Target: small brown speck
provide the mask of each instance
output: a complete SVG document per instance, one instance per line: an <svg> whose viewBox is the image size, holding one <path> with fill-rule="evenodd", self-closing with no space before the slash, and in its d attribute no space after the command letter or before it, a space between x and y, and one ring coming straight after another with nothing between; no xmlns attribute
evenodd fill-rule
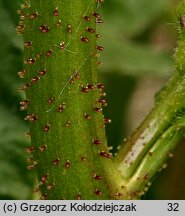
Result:
<svg viewBox="0 0 185 216"><path fill-rule="evenodd" d="M60 160L58 157L57 159L53 160L53 165L56 166L59 164Z"/></svg>
<svg viewBox="0 0 185 216"><path fill-rule="evenodd" d="M89 22L90 21L90 17L88 16L84 16L84 19Z"/></svg>
<svg viewBox="0 0 185 216"><path fill-rule="evenodd" d="M30 16L31 19L36 19L38 17L38 13L36 11L34 14L33 12Z"/></svg>
<svg viewBox="0 0 185 216"><path fill-rule="evenodd" d="M50 125L48 124L44 126L44 132L48 132L50 128Z"/></svg>
<svg viewBox="0 0 185 216"><path fill-rule="evenodd" d="M49 27L45 25L41 25L39 28L39 29L41 33L45 33L49 32Z"/></svg>
<svg viewBox="0 0 185 216"><path fill-rule="evenodd" d="M57 7L53 12L53 16L58 16L59 15L59 11Z"/></svg>
<svg viewBox="0 0 185 216"><path fill-rule="evenodd" d="M82 42L87 43L89 42L89 39L86 37L82 36L81 39Z"/></svg>

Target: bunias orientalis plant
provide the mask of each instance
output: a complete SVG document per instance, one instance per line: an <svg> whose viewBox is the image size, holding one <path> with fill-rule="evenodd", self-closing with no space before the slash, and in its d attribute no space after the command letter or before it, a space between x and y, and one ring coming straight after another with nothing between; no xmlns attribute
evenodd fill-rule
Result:
<svg viewBox="0 0 185 216"><path fill-rule="evenodd" d="M184 64L185 54L185 0L180 5L178 11L179 25L178 29L180 34L178 46L175 56L176 71L163 90L158 93L155 106L138 129L128 138L114 158L108 149L105 132L105 124L110 123L110 119L103 116L102 109L106 104L104 86L98 80L97 66L102 64L97 58L104 49L98 42L100 35L96 30L96 24L100 25L103 21L96 8L105 1L101 0L72 1L64 0L43 1L39 0L31 0L27 2L23 2L19 11L21 21L17 27L18 33L23 34L24 42L24 69L18 73L20 77L25 79L25 84L19 89L26 92L26 99L21 102L21 110L29 109L25 120L29 120L31 141L32 145L25 150L34 155L29 160L30 164L27 169L37 169L38 184L36 188L41 191L41 199L139 199L147 190L154 175L160 170L166 166L166 160L173 155L174 150L184 133L185 104L184 99L185 93Z"/></svg>

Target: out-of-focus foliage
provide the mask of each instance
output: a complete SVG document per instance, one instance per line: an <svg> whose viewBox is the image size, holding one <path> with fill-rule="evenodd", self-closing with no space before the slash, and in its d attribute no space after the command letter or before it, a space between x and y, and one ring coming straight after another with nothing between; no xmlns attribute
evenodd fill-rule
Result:
<svg viewBox="0 0 185 216"><path fill-rule="evenodd" d="M140 77L146 74L151 76L166 77L173 72L173 62L172 55L174 47L175 35L175 23L170 26L166 25L174 20L176 2L173 0L157 0L153 1L143 0L107 0L102 7L98 6L98 10L105 19L105 24L99 28L103 38L97 42L105 46L105 51L103 55L104 65L102 73L108 95L108 109L105 109L105 115L112 118L113 121L112 126L107 126L108 143L116 148L127 133L127 127L128 103L134 90L134 88ZM24 113L20 113L19 108L19 102L24 98L17 90L20 83L16 75L18 70L22 69L22 42L21 37L16 35L15 31L15 27L18 22L18 15L15 14L19 6L19 0L0 0L0 42L1 46L0 59L0 199L27 199L32 197L33 175L26 170L26 157L24 149L28 144L28 140L25 139L24 133L27 129L25 122L23 121ZM171 197L160 186L159 181L152 191L161 191L161 193L154 193L148 198L157 199ZM160 195L165 193L166 197ZM165 181L162 181L163 186Z"/></svg>
<svg viewBox="0 0 185 216"><path fill-rule="evenodd" d="M153 27L157 27L157 24L162 23L165 30L167 19L164 19L164 15L169 11L172 1L166 0L157 0L154 2L150 2L147 0L131 0L127 1L119 0L107 0L106 6L103 9L103 14L105 18L106 24L102 31L103 39L103 43L105 46L106 50L103 57L105 62L104 70L111 72L112 70L116 70L120 73L131 75L141 75L145 74L161 76L165 76L173 71L173 65L172 58L170 58L171 54L164 49L156 49L153 43L149 43L150 37L152 34ZM170 40L170 37L165 39ZM170 35L170 30L168 29Z"/></svg>
<svg viewBox="0 0 185 216"><path fill-rule="evenodd" d="M22 98L22 95L18 93L18 88L19 82L16 75L17 71L22 67L22 59L21 38L16 35L15 31L17 2L15 1L6 1L0 0L0 42L1 46L0 59L0 199L27 199L32 197L31 190L33 182L32 177L26 169L26 155L23 149L28 145L28 141L24 138L24 132L26 132L27 128L23 120L23 114L19 112L19 107L18 105Z"/></svg>

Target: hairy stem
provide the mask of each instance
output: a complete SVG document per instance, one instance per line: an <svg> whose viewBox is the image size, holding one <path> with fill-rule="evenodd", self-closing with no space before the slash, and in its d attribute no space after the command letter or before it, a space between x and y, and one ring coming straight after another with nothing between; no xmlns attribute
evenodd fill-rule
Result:
<svg viewBox="0 0 185 216"><path fill-rule="evenodd" d="M95 44L100 35L96 33L96 23L102 23L101 15L97 13L97 5L104 1L91 0L81 1L57 0L51 1L31 0L22 4L19 12L21 20L17 28L18 33L23 34L24 40L24 70L19 72L19 76L25 79L25 84L20 88L21 92L25 90L27 99L21 102L21 110L29 109L25 120L29 121L32 145L25 150L29 153L33 153L33 157L27 159L30 163L28 170L36 168L38 179L37 189L41 191L41 199L138 199L146 192L151 180L158 171L166 167L165 161L174 154L172 154L177 144L184 134L185 117L185 81L184 77L185 65L185 32L185 0L179 7L180 25L178 29L180 33L179 46L175 55L176 71L172 78L158 95L155 106L138 129L131 135L113 160L106 143L105 124L110 123L110 119L104 118L101 108L107 104L104 96L103 85L98 82L97 65L101 64L97 59L103 47Z"/></svg>
<svg viewBox="0 0 185 216"><path fill-rule="evenodd" d="M41 199L110 199L110 192L104 169L109 166L111 155L108 151L105 134L105 124L108 120L103 117L102 110L102 106L106 103L103 97L103 85L98 83L97 66L97 54L103 50L103 47L96 45L97 36L96 33L96 23L101 21L100 15L96 12L97 8L97 4L95 0L80 1L59 0L49 1L37 1L31 0L28 4L24 4L21 15L26 17L24 21L24 44L25 48L24 57L24 65L26 84L22 87L26 91L28 111L28 115L24 118L30 122L30 128L31 140L33 145L32 149L34 154L33 160L28 168L31 169L37 167L39 187L42 193Z"/></svg>

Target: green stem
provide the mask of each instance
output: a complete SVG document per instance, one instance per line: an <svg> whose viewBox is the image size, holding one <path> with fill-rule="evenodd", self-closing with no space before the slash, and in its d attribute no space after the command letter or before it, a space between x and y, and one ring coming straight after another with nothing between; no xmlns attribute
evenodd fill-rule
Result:
<svg viewBox="0 0 185 216"><path fill-rule="evenodd" d="M185 32L185 20L183 24L185 9L185 1L180 5L178 14L182 14L181 19L179 47L176 52L176 72L163 90L158 94L156 103L154 108L141 125L126 142L118 154L113 160L108 148L105 133L105 123L109 123L110 119L104 119L102 108L106 103L104 98L103 85L98 82L97 64L101 64L97 60L98 53L103 50L103 46L97 46L96 23L102 22L101 17L96 11L99 1L93 0L80 1L58 0L50 1L32 0L23 4L20 13L21 21L17 28L18 33L23 33L25 50L24 55L24 70L18 74L25 79L25 85L19 90L25 90L27 99L21 103L21 110L28 108L28 114L24 119L29 121L32 146L25 149L29 153L33 153L33 158L29 158L30 164L27 169L37 168L38 188L41 192L41 199L138 199L146 191L151 180L171 155L184 132L185 118L185 104L184 100L185 92L185 81L184 77L185 65Z"/></svg>
<svg viewBox="0 0 185 216"><path fill-rule="evenodd" d="M184 82L180 83L177 81L175 85L173 80L173 85L172 89L168 86L171 91L166 92L166 96L165 100L159 101L154 108L141 125L131 136L126 142L115 159L115 163L118 163L121 171L124 178L128 179L133 175L136 170L138 165L149 150L154 144L156 140L160 139L161 135L165 133L166 130L172 126L175 120L181 109L181 104L178 105L179 101L182 100L183 96L184 86ZM176 93L179 86L182 86L181 93L180 91L181 99Z"/></svg>
<svg viewBox="0 0 185 216"><path fill-rule="evenodd" d="M25 14L26 18L24 21L24 41L25 47L24 58L27 86L25 86L28 103L28 113L26 120L30 120L30 126L31 140L34 147L34 160L28 168L32 169L37 166L37 172L40 189L42 193L42 199L107 199L111 197L104 169L109 166L111 155L108 150L105 133L105 121L102 112L102 107L105 102L103 96L103 85L98 83L97 66L97 54L104 48L96 45L96 21L100 16L96 11L97 4L95 0L79 1L60 0L50 1L37 1L31 0L29 5L25 5L22 16Z"/></svg>
<svg viewBox="0 0 185 216"><path fill-rule="evenodd" d="M157 100L154 108L141 125L127 140L118 154L114 159L115 166L117 166L123 177L127 182L125 183L126 191L131 194L129 198L139 198L148 187L148 183L150 186L150 181L158 171L165 166L165 161L172 156L172 153L184 134L185 122L185 104L184 100L185 94L185 78L184 80L185 65L184 61L185 57L185 39L184 26L182 24L178 27L180 34L178 46L175 56L176 72L168 83L157 96ZM185 3L183 0L178 9L178 13L182 20L185 9Z"/></svg>

